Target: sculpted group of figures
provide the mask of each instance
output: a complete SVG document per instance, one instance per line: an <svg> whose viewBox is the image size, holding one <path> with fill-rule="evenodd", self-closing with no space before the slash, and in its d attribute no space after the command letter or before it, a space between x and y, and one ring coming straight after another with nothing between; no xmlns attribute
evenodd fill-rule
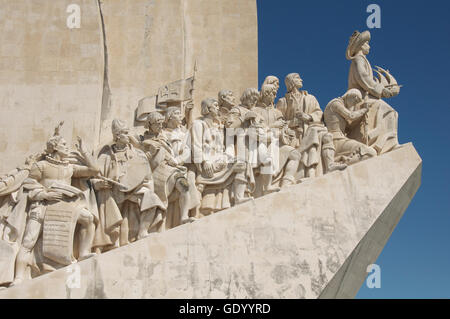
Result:
<svg viewBox="0 0 450 319"><path fill-rule="evenodd" d="M112 142L93 153L88 152L80 138L75 150L70 150L65 140L60 135L60 125L48 141L44 153L29 157L24 164L0 179L0 273L0 286L16 285L24 280L143 238L154 232L160 232L300 182L306 179L344 169L353 163L385 153L399 146L397 138L397 112L382 99L399 94L399 87L389 72L379 68L375 77L366 56L369 52L370 32L355 32L350 39L346 55L351 62L348 91L342 96L330 101L323 112L313 94L302 91L303 83L298 73L288 74L285 79L287 93L275 103L280 79L268 75L259 91L255 88L245 89L238 104L232 91L222 89L216 98L207 98L201 102L201 116L187 128L181 107L173 106L154 110L148 114L145 134L138 135L131 131L124 121L117 119L112 122Z"/></svg>

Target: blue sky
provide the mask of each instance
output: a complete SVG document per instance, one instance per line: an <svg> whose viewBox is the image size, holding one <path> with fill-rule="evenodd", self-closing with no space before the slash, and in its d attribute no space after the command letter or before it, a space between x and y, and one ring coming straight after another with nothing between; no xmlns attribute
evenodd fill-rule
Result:
<svg viewBox="0 0 450 319"><path fill-rule="evenodd" d="M414 1L348 0L339 1L322 0L309 1L299 0L258 0L259 63L259 85L267 75L272 74L281 78L279 97L285 94L284 77L291 72L299 72L304 81L304 89L316 96L323 109L330 100L346 92L349 63L345 58L345 50L350 36L354 30L367 31L366 19L371 14L366 12L367 5L374 3L381 7L381 29L370 29L372 35L371 52L368 57L372 64L389 69L403 87L399 96L387 101L399 112L399 139L401 143L412 142L423 160L422 184L399 224L376 262L381 268L381 289L370 289L363 285L358 294L357 298L450 298L450 152L449 148L450 136L450 2L442 0Z"/></svg>

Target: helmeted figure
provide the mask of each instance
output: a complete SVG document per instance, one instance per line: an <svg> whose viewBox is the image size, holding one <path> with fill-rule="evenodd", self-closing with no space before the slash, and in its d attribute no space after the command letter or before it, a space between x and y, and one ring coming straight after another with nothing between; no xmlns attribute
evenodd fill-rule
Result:
<svg viewBox="0 0 450 319"><path fill-rule="evenodd" d="M363 97L367 102L369 106L369 111L366 119L365 128L361 130L353 130L348 136L373 147L379 155L399 146L397 133L398 123L398 114L392 107L382 100L382 98L389 98L398 95L400 91L400 87L389 72L379 67L375 72L378 74L378 78L374 77L373 69L366 56L370 51L369 43L371 36L369 31L365 31L361 33L355 31L351 37L346 52L346 58L351 61L348 82L348 89L356 89L360 90Z"/></svg>
<svg viewBox="0 0 450 319"><path fill-rule="evenodd" d="M31 274L27 270L30 265L36 273L48 271L62 265L68 265L76 259L72 253L74 235L79 235L79 244L78 261L96 255L91 250L95 232L95 222L98 218L93 210L88 210L90 206L84 192L78 188L72 186L72 179L76 177L89 177L98 174L98 170L90 156L84 148L80 137L78 147L79 153L86 159L88 166L84 166L73 164L68 160L70 152L66 142L59 134L59 129L57 129L54 136L48 140L45 159L37 162L32 165L29 175L31 182L28 186L28 197L30 201L30 205L27 222L21 246L17 258L13 285L20 283ZM75 224L80 224L79 232L75 234ZM36 244L41 237L43 244L36 246ZM38 267L39 263L45 268Z"/></svg>
<svg viewBox="0 0 450 319"><path fill-rule="evenodd" d="M348 131L355 128L359 128L368 111L367 107L360 108L359 110L355 110L355 107L363 102L361 92L356 89L350 89L341 97L331 100L326 107L324 113L324 120L329 132L332 134L336 152L336 156L344 156L350 163L376 156L377 152L373 148L355 140L348 138L347 135Z"/></svg>
<svg viewBox="0 0 450 319"><path fill-rule="evenodd" d="M105 145L99 153L97 161L101 172L101 178L93 179L92 182L96 190L100 221L97 228L94 246L102 250L107 250L114 247L123 246L137 239L146 237L157 219L157 208L166 208L155 192L151 169L146 156L144 152L132 145L132 138L129 129L124 121L115 119L112 123L113 144Z"/></svg>
<svg viewBox="0 0 450 319"><path fill-rule="evenodd" d="M153 175L155 183L155 192L160 197L166 208L163 218L162 229L168 229L195 220L195 216L189 216L189 212L197 207L200 203L200 195L195 184L195 174L192 167L188 168L185 164L190 162L189 134L186 128L182 126L182 114L178 107L169 107L166 112L166 118L157 111L151 112L148 119L148 129L141 138L141 144L146 153L153 171ZM165 121L167 122L166 128L162 128Z"/></svg>

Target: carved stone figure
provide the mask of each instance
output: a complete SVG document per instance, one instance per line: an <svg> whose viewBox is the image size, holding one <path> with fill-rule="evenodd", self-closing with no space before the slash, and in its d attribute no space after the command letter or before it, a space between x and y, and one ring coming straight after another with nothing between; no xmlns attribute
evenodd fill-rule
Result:
<svg viewBox="0 0 450 319"><path fill-rule="evenodd" d="M133 241L146 237L158 218L156 208L166 208L154 191L154 186L151 169L144 152L132 145L132 138L129 129L124 121L115 119L112 124L113 143L103 147L98 156L98 162L102 177L91 180L97 192L97 198L100 220L97 230L94 246L106 250L114 247L123 246Z"/></svg>
<svg viewBox="0 0 450 319"><path fill-rule="evenodd" d="M277 92L279 88L279 81L278 77L271 75L270 75L266 77L262 85L263 86L269 84L271 84L275 86Z"/></svg>
<svg viewBox="0 0 450 319"><path fill-rule="evenodd" d="M29 266L37 267L38 259L44 264L55 265L68 265L74 261L73 250L73 240L76 224L81 225L78 233L79 239L79 254L78 261L95 255L91 250L95 232L94 220L98 217L88 210L87 200L81 190L71 185L73 177L90 177L98 174L98 170L79 137L78 151L86 160L89 166L83 166L72 164L68 161L69 149L65 140L59 134L55 129L55 135L48 140L45 159L33 164L30 171L29 177L34 183L34 187L29 187L28 196L31 202L26 226L21 246L17 258L13 285L20 283L31 274L27 270ZM42 247L35 246L40 237L42 241ZM42 270L36 269L37 273Z"/></svg>
<svg viewBox="0 0 450 319"><path fill-rule="evenodd" d="M241 104L233 107L230 111L233 115L231 116L237 117L232 120L239 120L241 123L241 127L245 121L245 117L248 111L252 110L257 104L260 96L258 90L255 88L248 88L244 90L244 91L240 99ZM226 118L229 122L230 117ZM233 127L238 127L236 125Z"/></svg>
<svg viewBox="0 0 450 319"><path fill-rule="evenodd" d="M350 137L354 138L363 143L367 141L369 146L371 146L380 154L390 151L399 146L397 133L398 123L398 114L392 107L382 100L382 98L389 98L398 95L400 91L400 87L389 72L381 68L375 71L378 75L378 78L374 77L373 70L371 65L366 56L370 51L370 43L371 36L369 31L365 31L361 33L355 31L351 37L346 52L346 58L351 61L348 82L348 89L356 89L360 90L364 100L367 96L369 106L369 110L366 121L366 128L361 131L353 131Z"/></svg>
<svg viewBox="0 0 450 319"><path fill-rule="evenodd" d="M225 152L224 128L219 115L219 106L217 100L209 98L202 101L201 108L202 117L194 121L191 129L192 141L192 158L195 164L197 171L197 178L196 182L202 194L202 201L200 211L202 215L206 215L227 208L231 207L231 198L232 184L244 181L236 181L235 177L236 173L245 171L245 164L237 161L234 156Z"/></svg>
<svg viewBox="0 0 450 319"><path fill-rule="evenodd" d="M300 90L303 86L303 82L298 73L291 73L286 76L285 81L287 92L284 98L280 99L276 107L283 112L285 119L289 122L288 126L295 131L298 141L298 150L301 154L301 158L299 170L297 174L297 179L319 176L337 169L344 169L347 165L334 163L334 146L332 140L332 136L327 136L329 133L322 120L323 113L316 98L312 95Z"/></svg>
<svg viewBox="0 0 450 319"><path fill-rule="evenodd" d="M26 211L28 195L25 186L32 165L35 161L35 156L29 156L25 162L25 164L11 171L0 178L0 270L0 286L10 284L14 279L16 256L20 246L25 228L27 215Z"/></svg>
<svg viewBox="0 0 450 319"><path fill-rule="evenodd" d="M271 141L280 138L285 131L283 129L287 124L283 117L282 112L274 107L274 102L278 88L272 84L266 84L262 86L260 94L260 100L258 106L254 108L254 112L262 119L261 122L266 129L272 131L267 136ZM300 154L290 145L280 143L278 156L273 153L271 157L273 160L275 155L277 160L273 161L274 172L273 173L273 180L267 176L263 177L264 181L263 184L265 189L270 189L268 183L279 183L281 187L291 185L297 183L294 176L298 168L300 159ZM284 142L282 138L280 142Z"/></svg>
<svg viewBox="0 0 450 319"><path fill-rule="evenodd" d="M195 220L193 216L189 217L189 211L197 207L200 203L200 197L195 185L195 174L184 166L185 162L190 162L190 149L188 145L188 132L182 125L183 117L178 107L172 107L167 110L166 114L167 128L163 129L165 117L157 111L150 113L148 120L148 126L149 130L145 132L141 139L142 146L146 153L152 167L155 184L155 192L161 198L167 211L163 217L164 224L163 228L167 229ZM176 206L170 208L170 203L176 203ZM175 211L180 211L175 216Z"/></svg>
<svg viewBox="0 0 450 319"><path fill-rule="evenodd" d="M288 122L288 127L295 131L298 141L297 148L299 145L307 129L311 123L318 123L321 121L322 113L317 99L306 91L300 90L303 86L303 81L298 73L291 73L286 76L285 81L287 92L284 97L280 98L277 103L277 109L281 111L285 120Z"/></svg>
<svg viewBox="0 0 450 319"><path fill-rule="evenodd" d="M255 182L252 163L249 160L249 137L248 135L245 115L243 116L240 114L248 114L248 110L244 106L239 106L233 108L228 115L225 122L226 147L225 151L229 156L230 158L234 158L234 162L239 163L239 165L245 166L245 170L236 172L235 178L232 191L233 191L234 203L236 205L247 201L254 198L250 195L246 196L246 194L250 194L254 192Z"/></svg>
<svg viewBox="0 0 450 319"><path fill-rule="evenodd" d="M373 148L362 143L347 137L347 132L353 129L359 129L358 124L361 124L368 111L367 106L363 107L358 110L354 108L363 102L362 96L360 91L356 89L350 89L341 97L331 100L326 107L324 113L324 120L329 132L333 135L333 140L336 152L336 156L344 156L354 161L363 160L377 155L377 152Z"/></svg>
<svg viewBox="0 0 450 319"><path fill-rule="evenodd" d="M229 112L234 108L236 104L236 100L234 94L231 90L226 89L222 89L218 94L219 115L220 115L222 122L224 122Z"/></svg>
<svg viewBox="0 0 450 319"><path fill-rule="evenodd" d="M248 133L249 137L248 152L248 162L258 175L261 182L260 185L260 190L256 189L256 195L265 195L270 193L279 191L280 187L273 185L273 176L277 168L273 157L277 156L276 152L278 149L270 148L273 139L277 139L275 132L274 132L264 124L264 119L255 112L250 110L246 115L246 120L248 123Z"/></svg>

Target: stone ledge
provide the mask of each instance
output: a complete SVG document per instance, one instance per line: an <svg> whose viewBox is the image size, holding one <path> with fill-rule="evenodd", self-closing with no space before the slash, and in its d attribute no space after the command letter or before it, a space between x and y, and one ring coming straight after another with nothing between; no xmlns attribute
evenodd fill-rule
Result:
<svg viewBox="0 0 450 319"><path fill-rule="evenodd" d="M66 282L70 274L66 267L17 286L1 291L0 298L318 298L351 298L356 295L367 274L366 267L375 261L420 185L422 162L411 142L396 150L378 157L358 163L341 172L334 172L212 215L195 222L175 228L164 233L153 234L145 239L78 263L81 274L81 288L67 288Z"/></svg>

